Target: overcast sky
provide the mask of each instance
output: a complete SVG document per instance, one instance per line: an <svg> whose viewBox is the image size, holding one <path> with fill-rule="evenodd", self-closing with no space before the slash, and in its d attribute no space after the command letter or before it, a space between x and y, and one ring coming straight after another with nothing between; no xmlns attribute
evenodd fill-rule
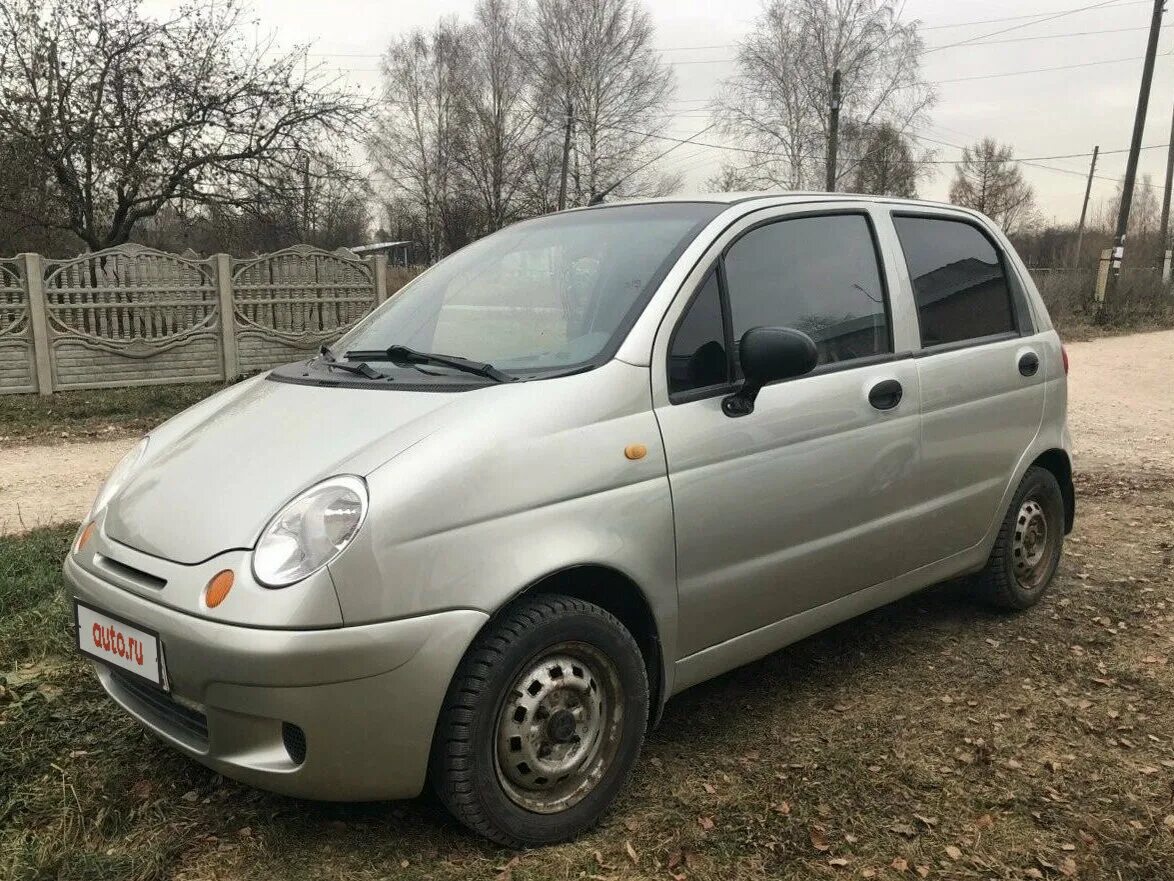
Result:
<svg viewBox="0 0 1174 881"><path fill-rule="evenodd" d="M930 123L916 134L958 146L988 135L1013 146L1016 157L1037 157L1088 153L1099 143L1102 153L1093 190L1093 207L1111 196L1125 166L1125 150L1129 145L1152 6L1151 0L1125 0L1035 23L1029 15L1047 16L1095 4L1098 0L906 0L903 18L922 21L925 43L931 48L988 35L991 45L965 45L926 53L924 77L940 84ZM283 43L313 42L314 60L329 65L366 90L378 87L378 57L392 35L418 27L430 27L442 15L470 16L474 0L253 0L262 28L272 29ZM645 0L656 25L657 44L676 72L677 90L663 134L685 138L704 128L709 122L703 111L719 80L733 72L734 43L748 31L761 8L759 0ZM1081 158L1045 160L1053 170L1023 166L1046 219L1072 223L1078 218L1089 159ZM1174 17L1172 12L1162 34L1144 145L1168 143L1174 102L1174 54ZM726 151L686 144L662 160L663 168L684 173L687 192L700 192ZM921 186L922 197L945 200L953 165L936 166L936 177ZM1160 188L1165 174L1165 149L1142 150L1141 173L1149 173ZM989 75L1103 61L1110 62L1071 69L994 78ZM960 150L938 144L937 160L954 160ZM170 0L151 0L145 5L159 10L178 5ZM712 132L701 139L718 143Z"/></svg>

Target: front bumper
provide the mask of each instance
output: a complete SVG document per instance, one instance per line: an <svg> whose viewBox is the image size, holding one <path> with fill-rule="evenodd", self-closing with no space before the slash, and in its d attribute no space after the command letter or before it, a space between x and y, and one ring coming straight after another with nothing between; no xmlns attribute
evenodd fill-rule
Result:
<svg viewBox="0 0 1174 881"><path fill-rule="evenodd" d="M139 722L180 751L224 775L264 789L299 797L328 800L366 800L415 797L423 787L434 727L445 692L461 656L488 616L477 610L455 610L382 623L315 630L285 630L252 628L212 621L169 608L106 582L68 558L63 569L72 597L159 633L172 695L133 684L98 664L98 678L108 694ZM296 742L299 729L305 746Z"/></svg>

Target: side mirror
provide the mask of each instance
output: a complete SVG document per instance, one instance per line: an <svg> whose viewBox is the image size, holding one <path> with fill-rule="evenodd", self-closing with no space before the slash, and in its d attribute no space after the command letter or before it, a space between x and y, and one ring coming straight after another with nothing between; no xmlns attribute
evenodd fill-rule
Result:
<svg viewBox="0 0 1174 881"><path fill-rule="evenodd" d="M755 400L761 388L768 383L805 374L813 370L818 361L818 352L814 341L806 334L795 329L779 327L757 327L746 330L739 343L739 359L745 380L739 390L723 400L722 407L727 416L737 417L753 413Z"/></svg>

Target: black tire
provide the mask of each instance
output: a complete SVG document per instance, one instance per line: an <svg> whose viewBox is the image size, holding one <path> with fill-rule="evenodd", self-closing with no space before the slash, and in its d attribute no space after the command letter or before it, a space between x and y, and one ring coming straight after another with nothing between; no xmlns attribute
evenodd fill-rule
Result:
<svg viewBox="0 0 1174 881"><path fill-rule="evenodd" d="M540 594L521 598L501 612L474 641L457 670L441 710L434 739L429 776L438 798L457 819L478 834L509 847L541 846L571 839L598 822L623 787L639 755L649 715L649 695L645 664L634 638L614 616L591 603L557 594ZM518 738L508 736L511 725L526 725L543 733L525 741L526 757L533 759L544 749L569 750L567 756L589 755L592 740L601 744L595 781L585 770L551 782L551 794L526 792L530 780L510 780L531 772L517 770L527 763L509 764ZM527 700L523 690L563 707L575 705L578 712L602 719L596 735L582 740L562 727L550 735L557 715L572 712L562 708L543 716L544 705L533 709L528 720L520 702ZM557 659L549 674L563 676L556 661L568 652L583 652L587 667L574 667L576 685L587 688L576 693L552 677L539 691L512 688L533 671L546 672L549 658ZM580 695L587 704L595 699L592 689L605 696L616 681L620 686L613 703L620 713L577 708ZM565 806L549 813L527 808L522 802L529 799L554 801L559 793L575 786ZM597 687L595 678L607 681Z"/></svg>
<svg viewBox="0 0 1174 881"><path fill-rule="evenodd" d="M1029 468L1018 488L1006 513L995 543L985 568L978 576L978 582L988 602L999 609L1018 611L1033 607L1044 595L1058 567L1062 552L1065 527L1065 507L1060 487L1054 475L1045 468L1034 466ZM1041 521L1047 532L1040 542L1025 545L1025 531L1030 532ZM1034 565L1027 565L1038 557Z"/></svg>

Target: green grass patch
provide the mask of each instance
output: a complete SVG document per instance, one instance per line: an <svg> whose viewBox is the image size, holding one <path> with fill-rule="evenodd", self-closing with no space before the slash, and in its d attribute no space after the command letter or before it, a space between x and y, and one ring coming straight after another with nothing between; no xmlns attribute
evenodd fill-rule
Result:
<svg viewBox="0 0 1174 881"><path fill-rule="evenodd" d="M35 443L128 436L142 434L171 417L223 388L221 383L194 383L190 384L146 386L96 390L58 392L51 396L29 395L0 395L0 443Z"/></svg>
<svg viewBox="0 0 1174 881"><path fill-rule="evenodd" d="M17 536L0 536L0 676L19 663L39 660L53 653L60 654L68 645L61 571L61 564L68 552L78 524L65 524L36 530Z"/></svg>

